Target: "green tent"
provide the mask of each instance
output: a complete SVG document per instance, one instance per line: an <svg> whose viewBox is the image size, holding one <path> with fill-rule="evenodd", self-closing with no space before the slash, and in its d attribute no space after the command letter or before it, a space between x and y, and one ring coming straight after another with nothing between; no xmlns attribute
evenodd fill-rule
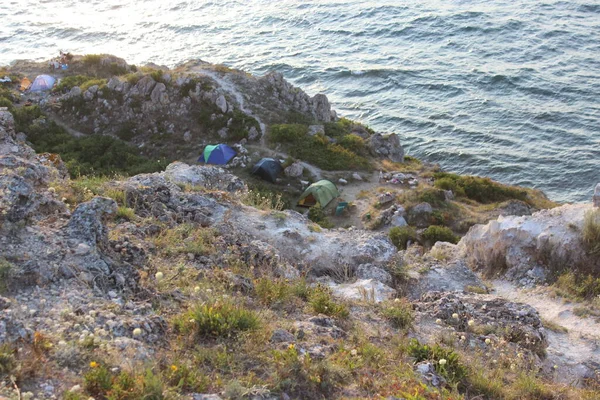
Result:
<svg viewBox="0 0 600 400"><path fill-rule="evenodd" d="M298 206L311 207L318 203L322 207L326 206L335 198L339 196L338 188L331 182L327 180L321 180L309 186L302 194L298 202Z"/></svg>

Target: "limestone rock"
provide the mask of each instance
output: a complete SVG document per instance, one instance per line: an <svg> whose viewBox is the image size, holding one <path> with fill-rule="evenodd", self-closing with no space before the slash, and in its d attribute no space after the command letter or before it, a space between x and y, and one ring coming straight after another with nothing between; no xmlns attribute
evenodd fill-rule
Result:
<svg viewBox="0 0 600 400"><path fill-rule="evenodd" d="M245 183L236 176L228 173L224 169L217 167L208 165L204 166L196 165L192 166L179 162L174 162L165 169L164 175L166 179L174 183L181 184L188 184L196 186L202 186L211 189L223 190L233 192L246 189Z"/></svg>
<svg viewBox="0 0 600 400"><path fill-rule="evenodd" d="M377 280L371 279L360 279L353 283L346 284L334 285L331 288L334 295L343 298L354 300L362 300L378 302L382 302L395 296L396 292L394 289Z"/></svg>
<svg viewBox="0 0 600 400"><path fill-rule="evenodd" d="M164 83L160 82L161 83L157 83L151 93L151 101L155 104L168 104L169 100L169 97Z"/></svg>
<svg viewBox="0 0 600 400"><path fill-rule="evenodd" d="M426 227L430 225L431 217L433 209L429 203L425 202L415 205L408 213L408 222L412 225L422 228Z"/></svg>
<svg viewBox="0 0 600 400"><path fill-rule="evenodd" d="M284 169L284 174L289 177L296 178L297 178L303 175L304 168L301 162L296 162Z"/></svg>
<svg viewBox="0 0 600 400"><path fill-rule="evenodd" d="M283 329L276 329L272 334L270 340L270 341L274 343L289 342L293 342L295 341L295 337L289 332Z"/></svg>
<svg viewBox="0 0 600 400"><path fill-rule="evenodd" d="M544 280L537 274L537 278L527 272L538 266L543 270L547 270L554 265L582 265L588 268L600 268L600 260L596 257L589 256L583 247L581 233L585 214L594 208L590 203L567 205L537 212L529 216L501 216L485 225L475 225L459 243L459 249L473 268L486 269L490 272L496 272L490 268L505 271L505 276L522 284L531 284Z"/></svg>
<svg viewBox="0 0 600 400"><path fill-rule="evenodd" d="M308 128L308 135L313 136L319 134L325 135L324 125L310 125Z"/></svg>
<svg viewBox="0 0 600 400"><path fill-rule="evenodd" d="M151 76L147 75L139 80L130 90L129 95L137 96L141 96L145 97L151 94L153 90L157 83Z"/></svg>
<svg viewBox="0 0 600 400"><path fill-rule="evenodd" d="M228 109L228 107L227 102L225 98L222 94L218 96L215 102L215 105L220 109L223 114L227 113Z"/></svg>
<svg viewBox="0 0 600 400"><path fill-rule="evenodd" d="M390 273L386 271L382 268L376 266L372 264L362 264L357 267L355 274L357 278L362 279L372 279L383 283L389 286L393 285L393 279Z"/></svg>
<svg viewBox="0 0 600 400"><path fill-rule="evenodd" d="M594 207L600 207L600 183L596 185L594 193L593 200Z"/></svg>
<svg viewBox="0 0 600 400"><path fill-rule="evenodd" d="M368 145L370 153L374 156L377 157L387 158L395 162L404 162L404 150L397 135L393 134L387 135L385 136L379 133L377 133L370 136Z"/></svg>
<svg viewBox="0 0 600 400"><path fill-rule="evenodd" d="M313 108L313 112L317 121L324 122L331 122L331 107L329 102L327 98L324 94L316 94L312 99Z"/></svg>

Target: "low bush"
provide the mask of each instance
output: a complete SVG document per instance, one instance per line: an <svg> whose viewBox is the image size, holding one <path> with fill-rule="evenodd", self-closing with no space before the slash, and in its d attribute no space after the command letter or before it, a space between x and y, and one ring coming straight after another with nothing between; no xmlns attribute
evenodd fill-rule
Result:
<svg viewBox="0 0 600 400"><path fill-rule="evenodd" d="M65 93L69 91L74 87L79 87L86 82L95 79L95 77L83 75L72 75L74 76L69 76L62 78L58 84L53 88L53 92L61 93Z"/></svg>
<svg viewBox="0 0 600 400"><path fill-rule="evenodd" d="M443 348L437 344L432 346L426 345L421 345L417 339L411 339L408 348L408 352L411 357L415 358L415 362L428 361L432 362L436 371L445 378L452 384L457 384L461 383L468 373L468 369L460 361L459 355L452 350Z"/></svg>
<svg viewBox="0 0 600 400"><path fill-rule="evenodd" d="M291 287L288 282L267 277L258 279L254 283L254 288L256 295L261 302L267 306L271 306L275 304L284 302L292 296L293 292Z"/></svg>
<svg viewBox="0 0 600 400"><path fill-rule="evenodd" d="M423 240L427 242L432 245L439 241L443 242L447 242L455 244L459 242L459 237L453 233L451 229L444 226L432 225L423 231L422 236Z"/></svg>
<svg viewBox="0 0 600 400"><path fill-rule="evenodd" d="M154 373L151 369L147 369L143 374L135 374L127 371L115 372L111 371L107 366L92 362L90 370L84 375L84 387L86 392L96 398L110 400L114 399L123 400L135 400L139 399L156 400L162 400L167 398L164 393L166 387L160 375Z"/></svg>
<svg viewBox="0 0 600 400"><path fill-rule="evenodd" d="M366 145L364 139L359 136L353 134L349 134L342 137L337 143L344 148L353 152L357 154L364 154L366 150Z"/></svg>
<svg viewBox="0 0 600 400"><path fill-rule="evenodd" d="M0 344L0 378L10 375L17 366L16 361L14 356L15 350L8 344Z"/></svg>
<svg viewBox="0 0 600 400"><path fill-rule="evenodd" d="M382 304L382 314L395 328L402 329L410 328L414 319L414 313L412 305L408 300L398 298L393 301Z"/></svg>
<svg viewBox="0 0 600 400"><path fill-rule="evenodd" d="M309 304L314 312L343 319L348 318L349 314L349 311L346 305L335 301L329 289L321 286L318 286L309 296Z"/></svg>
<svg viewBox="0 0 600 400"><path fill-rule="evenodd" d="M167 229L162 232L155 238L154 243L161 254L167 256L183 254L206 255L213 251L213 246L212 242L214 238L214 232L209 229L198 227L192 224L187 223L185 224L180 224L172 228Z"/></svg>
<svg viewBox="0 0 600 400"><path fill-rule="evenodd" d="M354 130L361 130L366 132L370 134L376 133L371 129L357 122L350 120L346 118L340 118L338 121L326 123L324 125L325 135L334 138L341 138L346 135L350 134Z"/></svg>
<svg viewBox="0 0 600 400"><path fill-rule="evenodd" d="M322 207L318 204L309 209L308 216L309 220L314 222L323 228L328 229L334 227L333 223L327 218L324 212Z"/></svg>
<svg viewBox="0 0 600 400"><path fill-rule="evenodd" d="M417 242L417 238L418 238L416 230L412 227L408 226L402 227L392 227L388 234L390 239L395 246L400 250L405 250L407 246L408 241Z"/></svg>
<svg viewBox="0 0 600 400"><path fill-rule="evenodd" d="M9 287L10 274L12 269L12 264L5 259L1 257L0 258L0 293L3 293L7 291Z"/></svg>
<svg viewBox="0 0 600 400"><path fill-rule="evenodd" d="M102 59L102 55L98 54L88 54L84 56L82 60L83 64L87 67L98 67L100 64Z"/></svg>
<svg viewBox="0 0 600 400"><path fill-rule="evenodd" d="M443 190L433 188L429 188L425 189L419 193L418 198L419 202L426 202L435 207L439 207L445 204L445 194Z"/></svg>
<svg viewBox="0 0 600 400"><path fill-rule="evenodd" d="M582 232L582 238L585 249L588 255L595 256L600 256L600 210L596 209L597 210L589 211L585 214L583 227Z"/></svg>
<svg viewBox="0 0 600 400"><path fill-rule="evenodd" d="M212 301L194 306L188 313L189 320L192 325L193 332L199 337L228 337L233 336L240 332L258 329L260 325L260 320L258 316L254 311L247 309L239 304L234 304L232 301L223 300L219 301Z"/></svg>
<svg viewBox="0 0 600 400"><path fill-rule="evenodd" d="M491 203L504 201L514 199L527 201L527 191L516 187L504 185L485 177L469 176L463 176L455 174L443 172L438 172L434 174L435 181L434 184L437 188L447 190L452 190L455 195L459 196L463 196L481 203Z"/></svg>
<svg viewBox="0 0 600 400"><path fill-rule="evenodd" d="M135 220L135 212L133 209L123 206L119 206L117 210L116 217L116 219L127 221L131 221Z"/></svg>
<svg viewBox="0 0 600 400"><path fill-rule="evenodd" d="M365 158L346 148L339 144L330 143L326 137L318 134L313 136L308 135L307 130L307 126L298 124L272 125L269 136L272 142L287 144L290 154L295 158L304 160L321 168L327 170L344 170L371 169L372 167L369 161Z"/></svg>
<svg viewBox="0 0 600 400"><path fill-rule="evenodd" d="M600 295L600 277L595 277L591 275L578 275L571 271L569 271L559 276L555 284L557 288L569 297L574 297L580 299L592 299Z"/></svg>
<svg viewBox="0 0 600 400"><path fill-rule="evenodd" d="M16 129L26 134L28 139L39 154L44 152L59 154L66 165L72 178L83 175L112 175L117 174L132 175L159 171L167 165L166 160L151 160L140 155L138 149L118 139L102 135L92 135L81 137L74 137L53 121L42 120L43 115L38 106L16 108L14 113Z"/></svg>

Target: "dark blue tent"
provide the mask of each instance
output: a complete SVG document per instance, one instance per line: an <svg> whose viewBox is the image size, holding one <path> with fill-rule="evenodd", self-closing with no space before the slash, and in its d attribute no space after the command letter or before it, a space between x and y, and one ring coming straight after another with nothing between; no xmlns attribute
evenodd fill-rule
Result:
<svg viewBox="0 0 600 400"><path fill-rule="evenodd" d="M275 183L277 176L284 170L280 162L271 158L263 158L254 166L252 170L252 174L255 174L261 177L263 179Z"/></svg>
<svg viewBox="0 0 600 400"><path fill-rule="evenodd" d="M236 156L235 150L225 144L218 144L216 145L207 145L204 150L201 156L199 157L198 162L209 164L223 165L228 163L230 160Z"/></svg>

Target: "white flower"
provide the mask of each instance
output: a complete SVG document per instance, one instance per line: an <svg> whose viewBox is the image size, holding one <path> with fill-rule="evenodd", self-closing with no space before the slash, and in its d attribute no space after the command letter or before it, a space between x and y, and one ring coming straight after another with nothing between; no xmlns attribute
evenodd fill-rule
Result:
<svg viewBox="0 0 600 400"><path fill-rule="evenodd" d="M468 322L468 326L472 326L475 325L475 321L473 320L469 320Z"/></svg>
<svg viewBox="0 0 600 400"><path fill-rule="evenodd" d="M401 301L399 298L395 298L394 301L395 302L397 303Z"/></svg>
<svg viewBox="0 0 600 400"><path fill-rule="evenodd" d="M155 274L155 277L157 281L160 281L164 278L164 274L160 271Z"/></svg>
<svg viewBox="0 0 600 400"><path fill-rule="evenodd" d="M356 356L357 355L357 351L356 349L352 349L350 353L352 356Z"/></svg>
<svg viewBox="0 0 600 400"><path fill-rule="evenodd" d="M490 345L491 344L491 340L488 338L485 339L485 344L488 345Z"/></svg>
<svg viewBox="0 0 600 400"><path fill-rule="evenodd" d="M440 319L436 319L436 324L438 324L438 325L442 323L442 320Z"/></svg>
<svg viewBox="0 0 600 400"><path fill-rule="evenodd" d="M460 316L456 313L453 313L452 316L453 319L458 319L459 317Z"/></svg>
<svg viewBox="0 0 600 400"><path fill-rule="evenodd" d="M445 359L440 359L439 361L439 365L445 365L447 362L447 360Z"/></svg>
<svg viewBox="0 0 600 400"><path fill-rule="evenodd" d="M201 289L199 288L201 287L198 286L194 287L194 291L195 293L199 293Z"/></svg>
<svg viewBox="0 0 600 400"><path fill-rule="evenodd" d="M133 336L137 337L142 335L142 329L138 328L135 328L133 331Z"/></svg>
<svg viewBox="0 0 600 400"><path fill-rule="evenodd" d="M466 340L466 338L463 334L463 336L461 336L460 340L462 341Z"/></svg>

